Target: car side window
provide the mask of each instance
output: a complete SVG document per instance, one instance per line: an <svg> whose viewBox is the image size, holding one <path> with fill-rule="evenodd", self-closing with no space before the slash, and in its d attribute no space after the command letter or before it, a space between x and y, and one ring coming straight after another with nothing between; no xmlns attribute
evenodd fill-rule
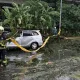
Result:
<svg viewBox="0 0 80 80"><path fill-rule="evenodd" d="M33 32L33 34L34 36L39 35L37 32Z"/></svg>
<svg viewBox="0 0 80 80"><path fill-rule="evenodd" d="M30 33L23 33L23 37L26 36L32 36L32 34Z"/></svg>

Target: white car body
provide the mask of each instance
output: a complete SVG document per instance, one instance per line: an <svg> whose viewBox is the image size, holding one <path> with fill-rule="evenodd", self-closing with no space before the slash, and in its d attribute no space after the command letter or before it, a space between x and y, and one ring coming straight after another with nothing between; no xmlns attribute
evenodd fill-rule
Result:
<svg viewBox="0 0 80 80"><path fill-rule="evenodd" d="M32 49L36 49L37 47L42 45L43 43L41 34L39 30L23 30L19 37L15 37L17 38L15 39L21 46L26 47L32 47ZM6 47L9 48L18 47L12 42L7 42Z"/></svg>

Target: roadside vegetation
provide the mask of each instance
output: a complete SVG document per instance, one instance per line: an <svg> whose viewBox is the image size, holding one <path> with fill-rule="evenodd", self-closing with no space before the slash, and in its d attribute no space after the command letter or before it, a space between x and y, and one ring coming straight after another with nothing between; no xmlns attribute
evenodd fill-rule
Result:
<svg viewBox="0 0 80 80"><path fill-rule="evenodd" d="M33 1L34 0L30 0L28 1L27 1L23 4L19 5L15 3L13 3L13 7L9 8L7 6L4 10L4 14L6 17L6 18L3 23L3 25L7 25L5 24L9 25L12 30L16 30L17 28L32 29L38 29L42 30L42 32L49 28L53 27L53 23L54 25L56 21L59 20L59 12L58 11L54 11L54 8L48 6L48 3L41 1L37 0Z"/></svg>
<svg viewBox="0 0 80 80"><path fill-rule="evenodd" d="M19 52L15 52L17 55L17 60L14 60L12 64L12 61L7 68L7 69L5 72L5 74L8 73L7 76L8 79L7 80L44 80L74 80L78 80L80 79L80 42L79 38L77 41L76 39L72 40L72 39L69 40L53 37L52 38L51 37L47 43L44 48L40 49L40 50L38 53L42 54L41 59L43 60L34 59L33 63L30 63L26 61L28 60L22 61L18 61L20 60L20 56L19 59L18 59L18 55L20 54L20 51ZM47 32L50 35L52 35L52 28L56 26L58 30L59 26L60 6L60 0L57 0L56 9L49 6L48 3L45 2L40 0L28 0L24 3L19 5L15 3L13 3L13 7L5 7L3 11L6 18L5 19L2 23L3 26L9 26L9 27L12 31L12 35L19 29L40 29L43 37L44 32L46 36ZM68 4L63 1L62 16L62 22L61 31L61 35L66 36L80 36L80 5L70 4ZM30 52L29 54L25 54L25 57L22 58L25 58L21 60L23 60L29 58L28 56L32 55ZM75 78L77 76L79 79ZM23 53L22 51L21 54ZM65 78L68 77L67 79ZM4 74L4 71L3 72Z"/></svg>
<svg viewBox="0 0 80 80"><path fill-rule="evenodd" d="M80 5L70 4L63 4L62 18L62 25L63 35L66 35L63 33L67 33L65 34L69 36L70 35L71 36L72 35L76 35L74 36L79 35L80 35L80 21L79 23L80 19Z"/></svg>
<svg viewBox="0 0 80 80"><path fill-rule="evenodd" d="M57 7L55 12L55 8L49 7L48 3L43 1L37 0L33 1L35 0L28 0L30 1L26 1L25 3L19 5L15 3L13 3L13 7L5 7L3 13L4 11L4 14L6 18L2 24L4 26L8 25L13 32L15 32L17 28L32 29L40 29L43 34L45 32L50 34L53 31L51 31L53 27L55 27L56 26L58 30L59 26L59 19L60 13L59 15L60 9L60 1L58 0L56 6ZM69 35L67 36L71 35L70 36L76 35L80 35L80 14L79 16L80 12L80 5L72 4L68 4L64 2L63 1L62 16L62 27L61 25L62 29L62 35Z"/></svg>

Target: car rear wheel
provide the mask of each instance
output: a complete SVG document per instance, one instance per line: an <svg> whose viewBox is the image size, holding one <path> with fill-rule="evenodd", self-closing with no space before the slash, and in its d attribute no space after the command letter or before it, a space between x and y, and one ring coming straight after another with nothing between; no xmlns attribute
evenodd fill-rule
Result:
<svg viewBox="0 0 80 80"><path fill-rule="evenodd" d="M38 48L38 43L34 42L31 44L31 48L34 50Z"/></svg>

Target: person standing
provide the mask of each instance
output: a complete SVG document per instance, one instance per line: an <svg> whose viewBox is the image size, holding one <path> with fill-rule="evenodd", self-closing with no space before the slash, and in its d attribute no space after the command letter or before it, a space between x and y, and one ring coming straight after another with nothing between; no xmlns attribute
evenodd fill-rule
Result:
<svg viewBox="0 0 80 80"><path fill-rule="evenodd" d="M6 50L5 39L6 41L6 35L4 33L4 27L0 26L0 66L6 66L7 65L6 54L7 51Z"/></svg>
<svg viewBox="0 0 80 80"><path fill-rule="evenodd" d="M57 28L55 26L53 29L53 35L57 35Z"/></svg>

